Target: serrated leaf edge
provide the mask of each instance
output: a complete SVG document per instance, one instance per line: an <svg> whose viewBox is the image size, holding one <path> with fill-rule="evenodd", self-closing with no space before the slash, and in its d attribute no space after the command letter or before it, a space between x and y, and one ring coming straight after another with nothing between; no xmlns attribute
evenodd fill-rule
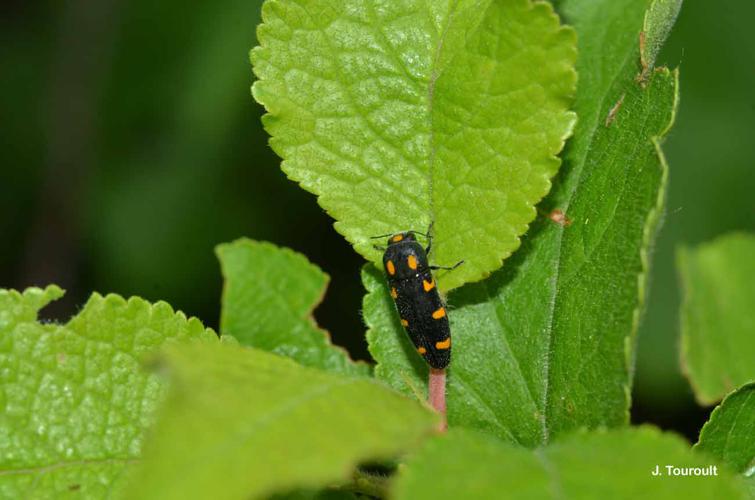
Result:
<svg viewBox="0 0 755 500"><path fill-rule="evenodd" d="M726 394L722 400L713 410L705 423L700 430L697 442L693 445L693 449L697 449L701 444L701 442L709 427L723 410L723 407L730 398L742 392L753 390L755 390L755 380L752 380L733 390Z"/></svg>
<svg viewBox="0 0 755 500"><path fill-rule="evenodd" d="M557 145L537 162L554 162L554 173L543 172L546 187L540 197L526 206L530 213L527 222L522 223L524 227L515 238L515 243L510 251L503 251L480 262L480 266L488 262L487 268L461 281L454 281L454 277L439 280L439 290L444 293L468 283L479 281L488 277L502 266L505 261L521 246L521 239L537 215L536 205L549 193L552 187L552 179L557 173L562 163L559 155L563 150L567 139L572 136L578 118L574 111L567 109L563 112L567 122ZM358 251L358 246L366 245L367 239L357 239L351 240L343 223L327 205L327 194L318 193L315 186L303 183L303 179L296 176L288 169L288 161L275 147L276 138L271 136L269 141L272 148L281 158L280 167L287 177L309 193L315 195L318 205L334 220L333 227L358 253L378 267L382 266L382 256L368 250L366 254ZM260 85L263 79L256 69L255 60L256 54L263 52L266 48L262 31L268 20L267 11L280 4L279 0L266 0L263 5L261 23L256 27L258 45L251 49L249 56L256 79L251 88L251 93L254 99L265 108L266 114L262 116L263 126L266 120L276 120L278 115L278 108L264 99ZM538 0L519 0L531 11L540 11L552 22L556 36L568 33L572 42L576 42L577 34L573 27L561 23L561 18L549 2ZM578 76L575 66L577 58L577 45L573 43L569 61L563 64L565 78L571 80L571 94L563 97L572 103L576 94ZM434 168L434 149L430 149L428 175L431 192ZM427 94L431 97L435 81L440 75L432 68ZM442 42L434 50L432 56L434 68L442 46ZM445 28L450 24L456 3L453 3ZM432 220L434 208L431 195L429 211ZM429 129L432 138L432 124ZM432 100L428 104L432 109Z"/></svg>
<svg viewBox="0 0 755 500"><path fill-rule="evenodd" d="M365 366L372 374L371 365L365 361L353 359L347 349L332 342L332 337L329 331L319 326L313 313L325 298L331 277L318 266L310 261L306 256L287 247L279 246L267 241L260 241L242 237L227 243L218 244L215 248L215 252L221 267L221 273L224 279L221 295L224 304L228 293L228 284L221 254L227 248L234 246L248 246L265 248L281 252L304 264L323 277L323 283L321 287L319 297L311 304L306 312L299 319L307 321L312 328L323 335L326 345L341 354L348 363L358 367Z"/></svg>

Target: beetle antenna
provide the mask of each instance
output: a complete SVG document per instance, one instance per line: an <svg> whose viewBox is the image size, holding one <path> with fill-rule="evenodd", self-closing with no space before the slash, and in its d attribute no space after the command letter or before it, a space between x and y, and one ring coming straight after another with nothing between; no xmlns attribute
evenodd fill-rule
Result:
<svg viewBox="0 0 755 500"><path fill-rule="evenodd" d="M377 239L384 238L390 236L392 236L397 233L389 233L387 234L370 237L370 239Z"/></svg>

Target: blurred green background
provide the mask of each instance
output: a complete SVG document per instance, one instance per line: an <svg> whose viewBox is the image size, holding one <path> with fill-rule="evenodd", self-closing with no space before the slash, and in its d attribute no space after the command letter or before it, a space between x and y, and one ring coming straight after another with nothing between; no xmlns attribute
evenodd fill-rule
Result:
<svg viewBox="0 0 755 500"><path fill-rule="evenodd" d="M249 95L252 78L248 57L259 18L260 0L221 0L192 4L170 0L80 0L37 2L14 0L0 5L0 117L2 121L0 179L0 287L20 288L56 282L68 290L66 299L46 310L49 318L66 319L77 311L92 290L162 299L216 328L222 280L212 247L240 236L266 240L301 251L332 276L330 291L315 316L357 358L368 359L360 313L362 290L358 275L362 261L336 232L313 198L283 176L260 123L261 109ZM755 147L752 137L755 126L755 42L750 26L755 4L743 1L686 2L660 62L681 67L681 108L665 149L671 170L667 214L654 250L650 297L640 334L633 421L653 423L694 436L710 410L697 407L680 372L677 349L679 294L674 266L674 248L680 244L694 244L733 229L755 230Z"/></svg>

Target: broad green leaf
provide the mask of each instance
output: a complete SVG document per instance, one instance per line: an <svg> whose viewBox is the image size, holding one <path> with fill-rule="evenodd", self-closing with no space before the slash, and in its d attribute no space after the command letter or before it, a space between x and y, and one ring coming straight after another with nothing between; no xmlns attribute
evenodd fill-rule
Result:
<svg viewBox="0 0 755 500"><path fill-rule="evenodd" d="M409 229L424 231L433 222L433 262L448 266L464 258L465 264L452 273L440 273L439 288L447 290L489 275L519 246L519 238L536 215L534 205L550 190L550 179L559 168L558 154L576 119L568 110L576 82L574 31L561 26L549 3L524 0L423 0L365 2L358 0L267 0L263 7L263 23L258 30L259 46L250 53L258 80L253 87L254 97L267 108L264 125L272 137L271 146L283 159L282 167L288 176L319 197L319 203L336 220L335 227L366 258L378 264L382 256L369 237Z"/></svg>
<svg viewBox="0 0 755 500"><path fill-rule="evenodd" d="M421 405L397 394L376 381L362 377L348 378L305 367L273 354L238 346L190 346L177 346L166 353L163 362L171 375L171 389L145 452L143 461L126 497L144 499L247 499L295 488L316 488L347 480L351 471L362 460L388 458L415 445L437 425L437 416Z"/></svg>
<svg viewBox="0 0 755 500"><path fill-rule="evenodd" d="M748 475L751 481L755 480L755 383L750 383L728 395L723 401L712 413L708 421L701 430L699 440L695 448L710 454L736 471Z"/></svg>
<svg viewBox="0 0 755 500"><path fill-rule="evenodd" d="M719 498L733 499L744 498L743 483L713 462L692 452L686 442L674 435L664 434L653 428L644 427L606 432L578 433L546 447L531 451L506 444L486 436L466 431L450 431L448 435L430 440L410 459L397 480L394 493L396 499L425 500L463 499L468 500L501 498L520 499L626 499L649 498L689 500ZM689 476L675 475L673 468L693 470ZM658 465L659 476L652 475ZM670 475L666 465L673 466Z"/></svg>
<svg viewBox="0 0 755 500"><path fill-rule="evenodd" d="M127 300L115 295L102 296L94 294L80 312L65 325L37 323L37 312L48 303L62 296L63 291L53 285L45 289L31 288L22 293L0 290L0 482L0 498L60 498L68 494L79 498L106 498L120 483L125 469L140 456L144 429L153 421L154 408L165 388L157 377L141 372L140 365L142 356L170 339L190 338L211 341L218 337L196 320L175 312L165 303L150 304L138 297Z"/></svg>
<svg viewBox="0 0 755 500"><path fill-rule="evenodd" d="M677 255L677 263L684 295L680 313L681 319L681 334L682 364L693 388L696 397L702 404L713 404L729 392L747 382L755 380L755 343L752 336L755 331L755 317L752 310L755 294L755 236L741 233L735 233L721 237L694 249L680 248Z"/></svg>
<svg viewBox="0 0 755 500"><path fill-rule="evenodd" d="M658 144L673 122L677 96L676 74L660 68L650 72L642 86L635 79L641 71L638 36L644 24L644 3L633 0L573 0L561 3L566 20L577 28L581 51L576 65L581 77L575 106L580 118L574 137L567 146L565 163L549 197L543 203L544 210L561 209L572 223L563 227L543 216L531 226L521 247L504 268L482 282L461 288L449 296L453 349L448 381L448 424L484 429L506 440L533 447L547 442L554 436L575 428L623 425L627 423L635 333L645 291L647 256L662 205L667 170ZM363 276L369 293L364 304L370 350L377 362L376 375L406 393L425 386L426 370L399 325L379 271L367 269Z"/></svg>
<svg viewBox="0 0 755 500"><path fill-rule="evenodd" d="M268 243L241 239L231 243L218 246L216 252L220 260L225 281L220 329L222 334L230 334L242 344L288 356L304 365L345 374L369 374L370 368L364 363L354 363L343 348L332 345L327 332L318 328L312 316L313 309L322 300L329 277L303 256L285 248L280 248Z"/></svg>

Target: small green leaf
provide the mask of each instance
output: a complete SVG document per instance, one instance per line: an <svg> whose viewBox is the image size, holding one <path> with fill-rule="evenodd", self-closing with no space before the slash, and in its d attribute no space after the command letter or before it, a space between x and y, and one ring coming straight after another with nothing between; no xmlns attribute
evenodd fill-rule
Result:
<svg viewBox="0 0 755 500"><path fill-rule="evenodd" d="M297 488L316 488L347 480L351 471L360 461L388 458L415 445L437 425L437 416L421 405L393 392L378 382L363 377L349 378L301 366L287 359L262 351L236 346L189 346L172 347L163 358L171 377L171 389L137 474L126 497L144 499L231 499L252 498Z"/></svg>
<svg viewBox="0 0 755 500"><path fill-rule="evenodd" d="M276 247L272 244L243 239L231 243L219 245L216 250L225 280L220 328L223 335L230 334L242 344L290 357L303 365L351 375L368 375L371 369L364 363L355 363L349 359L347 351L330 343L328 332L318 328L312 316L313 309L321 301L327 286L328 276L304 257L288 249Z"/></svg>
<svg viewBox="0 0 755 500"><path fill-rule="evenodd" d="M695 447L715 457L730 466L735 471L755 476L755 383L750 383L728 395L723 401L712 413L708 421L701 430L699 440Z"/></svg>
<svg viewBox="0 0 755 500"><path fill-rule="evenodd" d="M152 305L141 299L133 298L127 301L115 295L102 296L94 294L81 311L65 325L37 323L37 312L48 303L63 295L59 287L51 286L46 289L31 288L22 293L0 289L0 459L0 498L59 498L69 494L81 498L106 498L120 484L124 471L140 454L143 432L153 419L154 407L163 393L163 384L153 375L142 373L140 365L143 356L169 339L191 338L212 341L218 337L210 330L206 330L198 320L173 311L165 302Z"/></svg>
<svg viewBox="0 0 755 500"><path fill-rule="evenodd" d="M751 311L755 297L755 235L736 233L722 237L693 249L680 248L677 254L677 264L684 296L680 311L682 364L698 400L703 404L713 404L729 392L749 381L755 380L755 343L752 336L755 331L755 317Z"/></svg>
<svg viewBox="0 0 755 500"><path fill-rule="evenodd" d="M575 428L625 425L628 420L634 337L644 297L647 256L664 200L666 169L658 144L673 122L677 96L677 75L663 68L652 71L642 86L635 79L640 71L639 34L645 20L645 3L632 0L572 0L561 3L565 16L578 30L581 51L577 64L581 77L575 106L581 119L565 153L565 164L543 208L562 210L572 223L564 227L543 216L534 223L523 240L522 246L503 268L484 281L455 290L449 297L453 352L448 378L448 424L482 429L508 441L534 447ZM424 389L427 371L401 329L379 271L367 269L363 275L369 293L363 305L371 354L377 360L376 375L406 393Z"/></svg>
<svg viewBox="0 0 755 500"><path fill-rule="evenodd" d="M557 155L574 124L575 115L568 111L575 85L575 39L573 31L560 25L549 3L518 0L403 1L374 4L355 0L267 0L263 7L263 23L258 30L260 45L250 53L258 80L253 87L254 97L268 109L263 124L272 136L271 146L284 159L282 167L288 176L319 197L318 201L336 220L335 227L366 258L378 264L382 256L369 237L408 229L423 231L434 221L434 263L447 266L465 258L465 264L452 273L440 273L439 288L447 290L489 275L519 246L519 238L536 215L534 205L550 190L550 179L560 167Z"/></svg>
<svg viewBox="0 0 755 500"><path fill-rule="evenodd" d="M644 427L606 432L581 433L570 436L547 447L532 451L509 445L483 435L466 431L450 431L447 435L430 440L408 462L396 482L394 491L396 500L442 500L446 499L485 500L495 498L582 499L586 500L654 498L689 500L719 498L734 499L745 498L744 487L740 480L706 459L692 452L686 442L674 435L664 434L653 428ZM668 475L667 465L678 468L698 469L698 476ZM657 465L660 475L653 476Z"/></svg>
<svg viewBox="0 0 755 500"><path fill-rule="evenodd" d="M755 499L755 383L749 383L730 394L712 412L708 421L702 428L698 442L694 449L700 450L728 465L733 470L741 473L749 490L750 499Z"/></svg>
<svg viewBox="0 0 755 500"><path fill-rule="evenodd" d="M647 10L643 27L644 44L642 56L642 60L646 66L647 70L652 69L655 63L656 58L671 30L675 22L682 5L682 0L653 0Z"/></svg>

